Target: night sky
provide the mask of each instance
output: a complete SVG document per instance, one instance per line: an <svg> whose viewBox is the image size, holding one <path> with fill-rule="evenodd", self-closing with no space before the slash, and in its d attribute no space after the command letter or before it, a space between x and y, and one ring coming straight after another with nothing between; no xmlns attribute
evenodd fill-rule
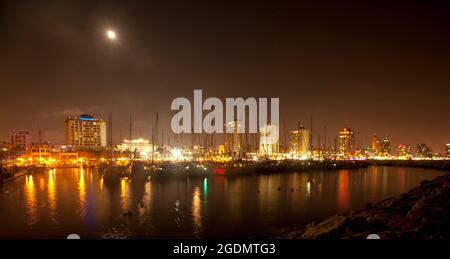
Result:
<svg viewBox="0 0 450 259"><path fill-rule="evenodd" d="M150 138L152 125L158 110L161 128L169 132L170 104L174 98L182 96L192 98L194 89L203 89L205 96L228 97L280 97L280 115L290 129L300 122L309 128L309 117L313 117L316 134L327 128L328 137L333 138L340 127L349 127L355 130L358 142L368 147L372 133L392 138L393 145L427 143L436 151L443 152L445 143L450 143L450 2L389 1L395 4L376 0L374 4L339 1L302 4L298 1L209 1L202 2L180 1L4 1L0 1L0 88L1 92L0 127L0 140L8 140L12 131L28 129L36 136L38 128L42 129L44 139L59 143L64 141L64 117L86 113L107 119L109 111L113 112L114 138L118 143L120 129L127 137L129 115L133 115L133 136ZM118 43L112 44L106 40L105 31L110 28L117 30Z"/></svg>

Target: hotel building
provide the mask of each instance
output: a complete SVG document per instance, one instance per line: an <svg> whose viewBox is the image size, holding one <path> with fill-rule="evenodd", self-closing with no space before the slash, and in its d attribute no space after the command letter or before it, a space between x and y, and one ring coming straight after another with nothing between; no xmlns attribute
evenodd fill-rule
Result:
<svg viewBox="0 0 450 259"><path fill-rule="evenodd" d="M87 114L83 114L78 117L70 117L66 118L65 125L65 139L66 145L70 145L76 148L95 148L106 147L107 143L106 138L106 123L104 120L96 118Z"/></svg>

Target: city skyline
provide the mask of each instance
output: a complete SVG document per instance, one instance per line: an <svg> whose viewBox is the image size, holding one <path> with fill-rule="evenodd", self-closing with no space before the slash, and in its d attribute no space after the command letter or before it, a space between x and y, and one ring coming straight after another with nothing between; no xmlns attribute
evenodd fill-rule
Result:
<svg viewBox="0 0 450 259"><path fill-rule="evenodd" d="M0 142L9 143L14 147L20 147L24 150L28 150L31 146L40 144L65 145L84 148L83 140L93 143L92 147L105 148L109 145L113 145L121 149L125 149L127 141L146 141L150 145L165 145L173 147L184 147L195 145L218 148L222 145L226 146L229 139L226 135L234 135L227 133L183 133L177 134L173 133L166 135L160 129L156 130L153 126L149 138L145 137L142 133L136 134L129 128L119 133L119 138L114 137L114 133L108 132L109 124L107 120L84 113L76 116L67 116L64 121L64 140L60 142L53 142L43 138L44 133L41 128L37 133L38 137L32 138L33 134L28 130L19 130L10 133L10 141L0 140ZM341 128L336 132L327 132L325 127L324 132L312 132L300 122L296 128L280 128L275 126L278 136L277 145L284 147L284 151L277 150L273 153L295 153L299 155L306 155L305 151L319 150L353 154L357 151L366 150L390 156L401 153L410 154L426 153L423 148L430 148L430 155L439 154L448 158L450 143L443 144L443 151L438 151L428 144L423 142L409 143L398 141L393 142L389 136L373 134L367 144L365 140L361 140L353 129L345 127ZM267 130L272 127L270 122L259 129L257 134L241 133L233 133L242 136L237 138L250 138L251 144L247 147L251 150L258 150L258 146L267 140L259 140L260 137L264 138ZM74 131L86 131L89 136L95 138L86 140L79 139ZM212 142L204 141L207 135L212 136ZM132 127L132 116L127 125ZM300 130L304 131L303 135L298 135ZM181 143L179 137L185 135L183 142L183 136ZM88 121L89 125L83 126ZM110 120L113 114L109 114ZM299 145L305 146L300 149ZM158 136L154 135L157 131ZM188 137L191 135L196 137Z"/></svg>
<svg viewBox="0 0 450 259"><path fill-rule="evenodd" d="M62 121L65 117L88 113L106 119L111 111L115 119L113 131L116 140L120 131L126 132L130 113L134 118L135 134L149 139L156 112L160 113L160 128L169 133L170 103L176 97L189 96L193 89L203 88L206 96L231 97L236 96L279 97L281 121L285 120L288 129L294 129L299 122L307 126L312 115L316 133L326 127L329 135L345 127L353 128L365 146L370 145L370 138L376 132L381 138L388 134L394 147L401 143L426 143L438 152L443 153L450 133L448 102L450 78L448 74L450 55L448 47L450 40L446 29L450 22L444 11L447 7L436 3L425 5L418 3L407 4L331 3L317 4L279 3L227 5L196 3L160 4L107 2L103 4L67 1L50 3L32 2L26 3L2 2L0 30L0 87L8 97L2 99L2 105L8 108L0 110L0 120L15 123L1 123L0 140L8 140L11 132L26 129L36 134L41 128L44 138L54 142L64 142ZM106 39L104 32L113 28L118 41L113 44Z"/></svg>

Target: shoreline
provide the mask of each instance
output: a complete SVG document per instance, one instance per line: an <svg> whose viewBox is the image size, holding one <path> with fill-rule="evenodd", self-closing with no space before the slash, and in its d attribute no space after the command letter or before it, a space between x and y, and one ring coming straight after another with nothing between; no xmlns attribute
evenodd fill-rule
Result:
<svg viewBox="0 0 450 259"><path fill-rule="evenodd" d="M6 183L12 181L16 179L24 176L28 174L29 173L28 170L24 169L24 170L14 173L14 175L10 177L4 178L0 180L0 184Z"/></svg>
<svg viewBox="0 0 450 259"><path fill-rule="evenodd" d="M317 220L291 229L286 229L275 234L270 238L281 239L365 239L370 234L377 234L383 239L450 239L450 224L447 219L450 218L450 173L431 180L422 181L419 186L415 187L398 197L386 199L373 204L369 203L365 207L346 213L333 215L321 220Z"/></svg>
<svg viewBox="0 0 450 259"><path fill-rule="evenodd" d="M370 165L377 166L389 166L410 167L417 168L432 169L448 171L450 171L450 160L368 160L368 164Z"/></svg>

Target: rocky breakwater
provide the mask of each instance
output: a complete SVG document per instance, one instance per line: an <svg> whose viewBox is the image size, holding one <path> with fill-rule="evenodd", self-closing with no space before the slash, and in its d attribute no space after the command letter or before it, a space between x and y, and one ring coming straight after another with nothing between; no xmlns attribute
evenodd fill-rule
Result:
<svg viewBox="0 0 450 259"><path fill-rule="evenodd" d="M424 181L417 187L404 194L397 198L390 198L374 204L369 204L365 207L359 210L346 214L333 216L319 222L313 222L304 227L294 230L290 230L276 237L281 238L320 239L364 239L370 234L377 234L383 239L450 239L450 175L443 175L431 181Z"/></svg>

